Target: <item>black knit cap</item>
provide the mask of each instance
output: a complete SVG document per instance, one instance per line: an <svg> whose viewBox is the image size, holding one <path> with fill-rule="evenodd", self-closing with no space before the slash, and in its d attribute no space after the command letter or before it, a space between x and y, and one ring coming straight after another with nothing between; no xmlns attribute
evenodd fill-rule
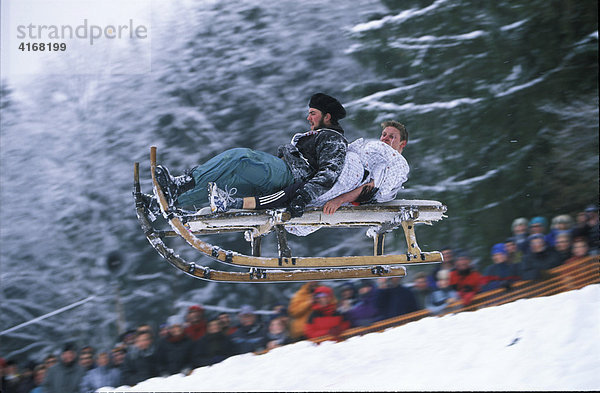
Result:
<svg viewBox="0 0 600 393"><path fill-rule="evenodd" d="M315 93L311 98L309 104L309 108L314 108L320 110L323 114L330 113L334 121L342 119L346 116L346 110L337 99L323 93Z"/></svg>
<svg viewBox="0 0 600 393"><path fill-rule="evenodd" d="M66 342L63 346L63 352L70 351L77 351L77 347L75 343L73 342Z"/></svg>

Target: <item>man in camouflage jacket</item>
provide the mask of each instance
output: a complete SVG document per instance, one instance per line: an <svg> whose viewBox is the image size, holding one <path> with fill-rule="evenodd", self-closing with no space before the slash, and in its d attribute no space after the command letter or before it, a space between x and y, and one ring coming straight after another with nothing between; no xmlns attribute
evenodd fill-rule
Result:
<svg viewBox="0 0 600 393"><path fill-rule="evenodd" d="M307 119L311 126L311 131L294 135L290 143L279 147L278 154L290 167L296 183L302 184L295 192L289 205L289 209L293 216L301 215L307 204L324 193L332 187L341 172L346 156L347 142L343 135L344 131L337 121L345 116L345 111L343 107L337 100L319 92L313 96L309 104L309 113Z"/></svg>

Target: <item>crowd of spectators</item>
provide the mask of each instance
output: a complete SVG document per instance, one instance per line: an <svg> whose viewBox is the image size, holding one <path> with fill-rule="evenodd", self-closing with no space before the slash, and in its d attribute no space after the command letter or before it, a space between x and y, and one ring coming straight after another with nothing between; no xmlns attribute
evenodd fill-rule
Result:
<svg viewBox="0 0 600 393"><path fill-rule="evenodd" d="M572 263L589 255L597 255L599 250L598 211L594 205L577 215L576 221L567 215L555 216L549 229L544 217L514 219L510 237L490 247L491 263L480 273L467 250L447 247L442 250L444 261L428 272L421 272L415 275L412 285L403 285L401 278L383 278L344 283L336 289L316 282L307 282L300 287L287 304L279 304L267 314L260 314L250 305L243 305L235 315L223 312L208 319L201 305L190 306L184 316L174 315L155 331L150 325L141 325L121 336L119 341L109 352L86 346L78 349L73 342L65 343L59 356L50 354L39 364L19 365L13 360L0 359L1 392L6 393L87 393L104 386L134 385L148 378L179 373L188 374L195 368L215 364L237 354L264 351L301 340L328 335L338 336L347 328L369 325L377 321L421 310L437 314L448 311L449 305L459 302L467 306L477 293L500 288L510 288L515 281L545 279L550 268Z"/></svg>
<svg viewBox="0 0 600 393"><path fill-rule="evenodd" d="M16 361L0 359L1 393L48 393L93 392L104 386L134 385L149 378L180 373L189 374L194 368L215 364L233 355L270 349L292 342L287 331L288 321L286 313L270 314L269 320L262 320L251 305L244 305L237 314L238 324L232 326L230 313L222 313L207 321L201 305L194 305L188 308L185 316L176 315L169 317L165 323L155 330L151 325L142 325L122 335L118 343L110 351L98 350L90 346L78 348L71 342L65 343L58 356L50 355L40 364L17 365Z"/></svg>

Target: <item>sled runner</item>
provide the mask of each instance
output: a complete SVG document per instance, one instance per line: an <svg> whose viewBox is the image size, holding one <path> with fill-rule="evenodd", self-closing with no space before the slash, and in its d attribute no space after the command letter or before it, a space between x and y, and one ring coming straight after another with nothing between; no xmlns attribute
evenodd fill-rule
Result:
<svg viewBox="0 0 600 393"><path fill-rule="evenodd" d="M342 207L333 215L324 215L321 208L308 208L302 217L292 219L284 209L260 211L236 210L223 213L209 213L184 211L169 205L156 179L156 147L151 147L151 169L154 192L163 215L173 230L156 230L152 225L142 199L139 181L139 163L134 164L134 192L138 219L149 241L159 254L176 267L198 278L220 281L251 282L300 281L360 278L372 278L380 276L405 276L405 267L395 265L411 263L436 263L442 261L441 252L422 252L417 244L414 227L417 223L431 224L443 218L446 207L437 201L417 200L398 200L383 204ZM285 228L317 227L339 228L368 227L367 234L374 239L374 256L314 257L293 257L287 244ZM193 247L205 255L223 263L250 268L249 273L223 272L203 267L184 261L164 244L163 239L170 236L181 236ZM243 231L252 248L252 256L222 249L200 239L199 235L225 233ZM408 246L407 253L399 255L385 255L383 246L385 234L399 227L403 228ZM261 238L276 231L279 249L279 257L260 257Z"/></svg>

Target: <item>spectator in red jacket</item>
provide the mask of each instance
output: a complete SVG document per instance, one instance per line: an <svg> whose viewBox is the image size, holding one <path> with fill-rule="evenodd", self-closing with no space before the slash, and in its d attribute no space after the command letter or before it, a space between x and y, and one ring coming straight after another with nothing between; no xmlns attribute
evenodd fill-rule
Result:
<svg viewBox="0 0 600 393"><path fill-rule="evenodd" d="M475 294L480 291L482 280L481 274L471 267L471 258L469 254L463 251L458 253L455 265L456 269L451 272L450 280L450 284L453 289L457 291L464 305L470 304Z"/></svg>
<svg viewBox="0 0 600 393"><path fill-rule="evenodd" d="M194 342L206 334L206 321L204 317L204 310L201 306L197 305L189 306L186 318L187 325L184 331L187 336Z"/></svg>
<svg viewBox="0 0 600 393"><path fill-rule="evenodd" d="M312 311L308 319L304 329L305 336L308 338L314 338L329 335L337 336L342 332L350 327L350 322L344 318L344 316L337 311L337 303L332 289L325 286L320 286L315 289L313 293L313 300Z"/></svg>

